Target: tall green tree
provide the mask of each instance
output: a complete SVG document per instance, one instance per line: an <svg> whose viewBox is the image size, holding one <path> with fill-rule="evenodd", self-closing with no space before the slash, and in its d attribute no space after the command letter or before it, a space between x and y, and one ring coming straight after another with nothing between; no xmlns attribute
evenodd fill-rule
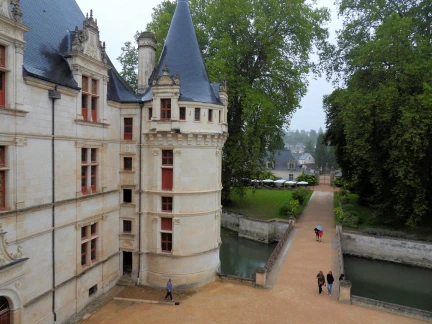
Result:
<svg viewBox="0 0 432 324"><path fill-rule="evenodd" d="M315 159L315 163L318 169L322 172L323 172L327 164L328 152L327 148L324 142L324 136L321 132L318 136L316 144L314 157Z"/></svg>
<svg viewBox="0 0 432 324"><path fill-rule="evenodd" d="M373 1L342 0L339 7L340 13L344 18L344 28L339 34L337 42L323 57L328 64L328 73L335 73L342 89L337 90L324 100L327 113L327 130L326 139L333 145L340 165L348 170L350 175L356 183L360 195L364 202L370 203L377 207L381 221L404 224L411 226L431 223L432 197L432 64L431 58L432 48L432 2L416 0Z"/></svg>
<svg viewBox="0 0 432 324"><path fill-rule="evenodd" d="M273 151L282 146L283 128L287 125L293 112L298 108L301 97L306 93L308 73L318 71L309 56L314 48L321 49L324 45L328 35L327 31L323 26L329 19L329 11L324 8L316 8L303 0L288 1L284 0L188 0L199 43L211 80L227 79L229 96L228 121L229 135L224 147L222 180L223 184L222 200L229 201L231 189L243 193L242 182L233 180L249 177L260 170L267 150ZM170 1L163 1L153 12L152 21L146 28L156 34L159 54L163 45L175 7Z"/></svg>
<svg viewBox="0 0 432 324"><path fill-rule="evenodd" d="M138 88L138 78L137 74L138 66L138 53L137 48L134 44L136 44L140 33L141 32L137 31L134 36L135 43L129 41L124 43L124 45L121 49L121 54L117 59L122 67L120 74L124 79L132 88L136 92Z"/></svg>

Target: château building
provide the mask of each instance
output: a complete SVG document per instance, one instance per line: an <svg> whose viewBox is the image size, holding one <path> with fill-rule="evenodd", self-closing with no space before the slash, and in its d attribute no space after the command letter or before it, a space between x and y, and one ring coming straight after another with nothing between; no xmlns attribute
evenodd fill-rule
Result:
<svg viewBox="0 0 432 324"><path fill-rule="evenodd" d="M227 135L227 90L225 83L210 83L197 41L187 1L179 0L159 63L155 61L156 39L149 33L143 33L139 39L138 95L134 93L114 68L99 37L99 28L93 12L85 17L74 0L0 0L0 323L63 323L100 295L110 290L124 274L140 285L164 286L169 277L177 288L189 288L203 285L214 280L219 264L222 148Z"/></svg>

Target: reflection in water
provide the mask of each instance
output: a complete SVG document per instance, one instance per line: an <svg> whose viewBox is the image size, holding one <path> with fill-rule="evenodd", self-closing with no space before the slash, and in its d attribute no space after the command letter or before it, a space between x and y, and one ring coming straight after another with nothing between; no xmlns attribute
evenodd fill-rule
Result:
<svg viewBox="0 0 432 324"><path fill-rule="evenodd" d="M351 293L354 295L391 303L425 310L432 311L432 270L393 263L362 258L344 255L344 262L346 275L346 279L352 282L352 288Z"/></svg>
<svg viewBox="0 0 432 324"><path fill-rule="evenodd" d="M240 276L241 277L255 279L255 274L256 268L264 267L268 259L276 246L276 243L266 244L253 241L235 236L227 235L221 232L222 244L220 249L221 271L223 274Z"/></svg>

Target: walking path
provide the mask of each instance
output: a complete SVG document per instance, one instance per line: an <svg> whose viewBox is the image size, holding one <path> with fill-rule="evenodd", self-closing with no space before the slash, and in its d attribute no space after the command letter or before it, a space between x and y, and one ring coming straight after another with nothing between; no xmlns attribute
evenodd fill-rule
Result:
<svg viewBox="0 0 432 324"><path fill-rule="evenodd" d="M144 304L113 300L85 321L86 324L97 323L185 323L189 324L200 323L330 323L341 323L412 324L425 322L380 311L337 302L335 293L330 297L326 293L319 295L315 276L321 269L325 274L332 268L335 275L332 240L335 234L333 216L333 189L324 183L316 187L313 195L300 220L296 225L297 230L294 241L283 264L273 289L261 289L230 283L215 282L203 288L189 299L176 306ZM313 230L319 223L325 229L322 243L316 242ZM336 293L338 287L333 287Z"/></svg>

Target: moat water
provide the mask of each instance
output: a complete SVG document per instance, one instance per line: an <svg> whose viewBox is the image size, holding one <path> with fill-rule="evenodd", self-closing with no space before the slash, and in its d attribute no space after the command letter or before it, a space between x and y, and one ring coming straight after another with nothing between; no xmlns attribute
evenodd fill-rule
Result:
<svg viewBox="0 0 432 324"><path fill-rule="evenodd" d="M222 244L220 250L221 270L222 274L233 275L245 278L255 279L255 272L257 268L263 268L274 249L277 244L278 243L266 244L242 238L237 237L236 233L227 231L222 229L221 234Z"/></svg>
<svg viewBox="0 0 432 324"><path fill-rule="evenodd" d="M432 311L432 270L382 261L373 260L351 256L344 255L344 263L346 275L346 279L352 282L352 287L351 294L354 295L391 303L429 311Z"/></svg>

